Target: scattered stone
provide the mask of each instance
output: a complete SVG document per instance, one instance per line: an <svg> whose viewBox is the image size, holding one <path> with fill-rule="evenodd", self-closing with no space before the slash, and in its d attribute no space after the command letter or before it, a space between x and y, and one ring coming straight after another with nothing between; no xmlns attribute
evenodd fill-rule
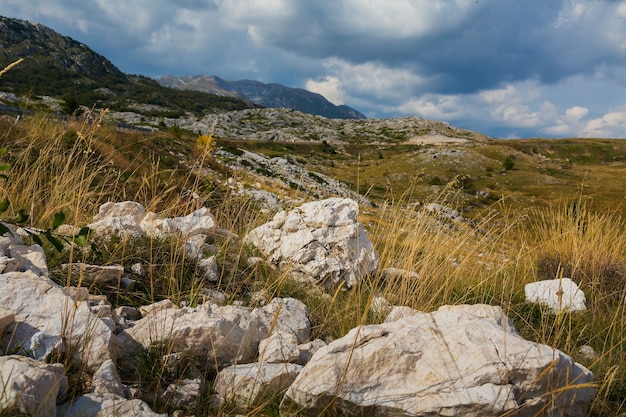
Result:
<svg viewBox="0 0 626 417"><path fill-rule="evenodd" d="M97 394L102 393L107 393L114 394L121 397L125 397L125 388L121 381L114 363L112 359L108 359L97 369L92 378L92 384L93 392Z"/></svg>
<svg viewBox="0 0 626 417"><path fill-rule="evenodd" d="M295 414L297 409L303 415L319 415L322 411L353 414L368 414L380 416L403 415L434 415L497 416L508 414L529 417L539 414L584 417L596 391L588 385L593 381L593 374L563 353L551 347L531 342L497 324L502 321L503 312L499 312L489 319L474 314L477 310L485 314L498 308L456 306L432 313L415 314L391 323L356 327L342 338L317 351L287 391L281 404L281 415Z"/></svg>
<svg viewBox="0 0 626 417"><path fill-rule="evenodd" d="M274 216L274 220L253 230L244 239L256 246L269 261L287 268L294 273L298 273L319 283L333 285L341 282L348 287L355 285L363 277L377 268L378 257L361 224L357 222L358 208L356 201L346 198L332 198L305 204L288 213L281 212Z"/></svg>
<svg viewBox="0 0 626 417"><path fill-rule="evenodd" d="M217 261L215 255L208 258L202 259L198 262L198 266L202 272L201 274L201 280L212 282L217 282L220 278Z"/></svg>
<svg viewBox="0 0 626 417"><path fill-rule="evenodd" d="M108 202L100 206L98 214L94 217L93 222L87 226L97 234L102 235L115 235L137 237L144 233L139 225L146 215L146 213L142 205L138 203L130 201L116 203Z"/></svg>
<svg viewBox="0 0 626 417"><path fill-rule="evenodd" d="M132 291L136 285L137 281L129 277L125 276L123 276L120 281L120 289L127 291Z"/></svg>
<svg viewBox="0 0 626 417"><path fill-rule="evenodd" d="M137 345L145 349L155 344L167 347L168 351L173 353L184 352L210 369L221 368L235 363L250 363L257 356L259 342L269 336L268 330L262 321L242 307L205 305L195 308L169 308L158 310L136 322L134 326L123 331L118 336L122 355L128 355L136 351Z"/></svg>
<svg viewBox="0 0 626 417"><path fill-rule="evenodd" d="M292 298L274 298L269 304L263 307L254 309L252 314L261 319L270 333L277 332L283 332L290 333L296 336L298 343L304 343L309 341L311 332L311 324L308 315L308 308L299 300Z"/></svg>
<svg viewBox="0 0 626 417"><path fill-rule="evenodd" d="M587 345L583 345L579 348L578 352L581 357L585 360L590 362L594 362L600 360L600 356L591 346Z"/></svg>
<svg viewBox="0 0 626 417"><path fill-rule="evenodd" d="M382 273L391 278L405 278L418 279L420 278L419 274L413 271L408 271L403 269L390 267L382 269Z"/></svg>
<svg viewBox="0 0 626 417"><path fill-rule="evenodd" d="M527 302L537 303L548 306L556 314L563 312L567 312L582 311L586 310L586 299L585 295L571 279L567 278L541 281L526 284L525 289L525 294Z"/></svg>
<svg viewBox="0 0 626 417"><path fill-rule="evenodd" d="M64 272L71 270L72 275L83 285L88 284L86 285L108 286L119 287L124 271L123 265L110 265L106 266L98 265L93 265L82 263L74 263L72 264L62 264L61 267Z"/></svg>
<svg viewBox="0 0 626 417"><path fill-rule="evenodd" d="M285 391L292 383L302 368L301 366L294 364L286 364L252 363L253 364L236 365L226 368L219 372L214 388L217 393L226 401L234 401L240 404L245 405L260 404L278 394Z"/></svg>
<svg viewBox="0 0 626 417"><path fill-rule="evenodd" d="M283 363L296 362L300 355L300 351L298 348L298 341L296 336L292 333L277 331L279 332L273 332L270 337L261 341L259 345L259 362L272 363Z"/></svg>
<svg viewBox="0 0 626 417"><path fill-rule="evenodd" d="M187 409L191 409L196 406L201 396L203 383L199 377L195 379L184 379L169 385L163 395L169 405L178 408Z"/></svg>
<svg viewBox="0 0 626 417"><path fill-rule="evenodd" d="M148 305L144 306L140 306L139 310L142 316L145 317L155 313L161 310L168 309L173 309L177 308L171 300L167 299Z"/></svg>
<svg viewBox="0 0 626 417"><path fill-rule="evenodd" d="M14 410L31 416L56 417L56 402L58 397L64 396L68 389L68 383L63 365L59 364L48 364L23 356L12 355L8 356L0 356L0 410L7 412Z"/></svg>
<svg viewBox="0 0 626 417"><path fill-rule="evenodd" d="M160 414L154 413L146 403L139 399L127 400L126 398L109 393L91 393L76 398L72 403L64 404L58 407L58 417L108 417L112 416L119 417L167 417L167 414Z"/></svg>
<svg viewBox="0 0 626 417"><path fill-rule="evenodd" d="M139 262L132 264L130 270L132 271L131 272L139 276L145 276L146 274L145 268L143 264Z"/></svg>

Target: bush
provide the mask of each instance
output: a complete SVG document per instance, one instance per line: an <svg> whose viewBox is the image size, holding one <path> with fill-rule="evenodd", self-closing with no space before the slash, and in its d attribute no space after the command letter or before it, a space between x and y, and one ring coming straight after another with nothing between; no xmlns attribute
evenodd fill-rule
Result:
<svg viewBox="0 0 626 417"><path fill-rule="evenodd" d="M515 164L514 159L513 161L513 156L509 156L504 160L502 165L505 170L511 170L514 168Z"/></svg>

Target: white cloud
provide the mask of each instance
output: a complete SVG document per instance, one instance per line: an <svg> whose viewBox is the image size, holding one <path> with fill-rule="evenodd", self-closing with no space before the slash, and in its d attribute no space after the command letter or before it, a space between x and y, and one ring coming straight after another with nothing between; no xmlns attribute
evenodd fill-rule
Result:
<svg viewBox="0 0 626 417"><path fill-rule="evenodd" d="M344 104L344 100L343 98L345 94L342 88L339 78L332 76L328 76L323 79L318 81L314 80L307 80L305 84L305 89L322 95L331 102L336 105Z"/></svg>
<svg viewBox="0 0 626 417"><path fill-rule="evenodd" d="M587 137L611 137L626 138L626 107L622 107L608 112L601 117L587 121L582 131L582 136Z"/></svg>

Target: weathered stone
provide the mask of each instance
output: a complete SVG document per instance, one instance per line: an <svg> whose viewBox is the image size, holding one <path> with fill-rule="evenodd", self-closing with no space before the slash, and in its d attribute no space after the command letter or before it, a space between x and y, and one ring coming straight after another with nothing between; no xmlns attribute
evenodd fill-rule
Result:
<svg viewBox="0 0 626 417"><path fill-rule="evenodd" d="M208 258L202 259L198 262L198 267L200 268L201 272L200 276L201 280L209 282L218 282L220 277L219 273L217 261L215 255Z"/></svg>
<svg viewBox="0 0 626 417"><path fill-rule="evenodd" d="M263 322L244 308L232 306L210 306L206 304L196 308L163 309L153 313L139 321L132 327L123 331L118 337L125 353L132 352L135 343L146 349L153 344L164 344L170 353L183 352L203 363L209 368L219 368L233 364L251 362L258 353L258 343L268 336L268 331Z"/></svg>
<svg viewBox="0 0 626 417"><path fill-rule="evenodd" d="M81 284L88 286L92 284L100 286L113 286L118 287L125 269L120 265L93 265L82 263L74 263L72 264L62 264L62 269L65 273L70 269L73 276L78 279Z"/></svg>
<svg viewBox="0 0 626 417"><path fill-rule="evenodd" d="M199 377L195 379L184 379L169 385L163 395L169 405L179 408L192 409L197 405L202 393L202 381Z"/></svg>
<svg viewBox="0 0 626 417"><path fill-rule="evenodd" d="M526 301L536 303L548 306L555 314L564 311L579 311L586 310L586 299L585 295L571 279L567 278L541 281L526 284L525 289Z"/></svg>
<svg viewBox="0 0 626 417"><path fill-rule="evenodd" d="M44 252L40 245L32 245L30 246L13 244L8 247L8 256L17 261L17 264L13 266L13 271L19 271L21 272L30 271L39 276L48 277L48 269ZM8 268L4 269L8 272Z"/></svg>
<svg viewBox="0 0 626 417"><path fill-rule="evenodd" d="M298 348L298 341L296 335L286 332L273 332L271 336L261 341L259 345L259 362L274 363L282 363L295 362L299 359L300 351Z"/></svg>
<svg viewBox="0 0 626 417"><path fill-rule="evenodd" d="M63 365L59 364L47 364L23 356L12 355L8 356L0 356L0 410L9 410L13 409L22 413L33 416L52 417L56 416L56 405L57 397L62 396L67 392L68 384Z"/></svg>
<svg viewBox="0 0 626 417"><path fill-rule="evenodd" d="M318 415L322 410L350 414L431 416L440 415L486 416L515 415L529 417L539 413L569 417L584 417L595 392L588 384L593 381L592 373L563 353L551 347L527 341L515 333L500 326L503 314L492 307L457 307L428 314L418 313L390 323L357 327L341 338L318 350L285 394L281 407L282 414L287 415L299 412L305 415ZM487 316L490 311L497 313L488 319L475 315L471 311Z"/></svg>
<svg viewBox="0 0 626 417"><path fill-rule="evenodd" d="M168 223L170 229L185 237L188 237L199 234L207 234L213 232L217 227L214 218L209 209L203 207L186 216L173 218L164 220Z"/></svg>
<svg viewBox="0 0 626 417"><path fill-rule="evenodd" d="M171 300L167 299L148 305L140 306L139 310L142 316L144 317L157 312L164 309L172 309L177 308Z"/></svg>
<svg viewBox="0 0 626 417"><path fill-rule="evenodd" d="M278 213L272 221L253 230L246 236L246 240L254 245L273 263L283 265L293 271L328 285L333 285L342 281L348 288L358 282L361 278L375 269L378 264L378 257L361 224L356 221L358 213L358 204L352 199L332 198L325 200L305 204L288 213L284 212Z"/></svg>
<svg viewBox="0 0 626 417"><path fill-rule="evenodd" d="M327 343L320 339L314 339L316 340L299 345L298 346L299 353L298 358L294 363L301 365L306 365L310 360L315 353L316 352L323 347L327 346Z"/></svg>
<svg viewBox="0 0 626 417"><path fill-rule="evenodd" d="M95 216L92 223L87 226L96 233L102 235L113 234L123 236L139 236L144 233L140 227L140 223L146 215L146 213L142 205L138 203L130 201L118 203L108 202L100 206L99 213Z"/></svg>
<svg viewBox="0 0 626 417"><path fill-rule="evenodd" d="M126 398L109 393L91 393L76 398L72 403L64 404L58 407L57 417L109 417L113 416L118 417L167 417L167 414L158 414L152 411L146 403L138 399L128 400Z"/></svg>
<svg viewBox="0 0 626 417"><path fill-rule="evenodd" d="M226 368L219 372L214 388L219 393L221 397L227 401L234 401L243 405L259 404L284 391L290 386L302 368L300 365L292 364L285 364L251 363L253 364L236 365Z"/></svg>
<svg viewBox="0 0 626 417"><path fill-rule="evenodd" d="M63 350L74 353L74 359L87 364L90 368L95 369L103 362L111 357L112 347L112 333L108 327L90 311L88 303L74 300L66 294L65 289L28 271L26 272L13 272L0 275L0 305L14 313L15 317L15 325L10 327L4 334L3 340L9 351L18 351L44 361L55 350Z"/></svg>
<svg viewBox="0 0 626 417"><path fill-rule="evenodd" d="M102 364L95 372L92 379L92 387L94 393L107 393L114 394L121 397L125 397L124 391L124 387L118 374L117 370L113 361L110 359L102 363Z"/></svg>
<svg viewBox="0 0 626 417"><path fill-rule="evenodd" d="M270 303L263 307L254 309L252 314L260 318L270 332L285 332L293 334L297 337L298 343L304 343L309 341L311 332L311 324L308 315L308 308L299 300L292 298L274 298Z"/></svg>

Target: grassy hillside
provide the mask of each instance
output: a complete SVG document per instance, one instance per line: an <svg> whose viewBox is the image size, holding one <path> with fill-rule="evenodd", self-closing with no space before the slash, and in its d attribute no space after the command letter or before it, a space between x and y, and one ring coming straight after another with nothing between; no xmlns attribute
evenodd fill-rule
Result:
<svg viewBox="0 0 626 417"><path fill-rule="evenodd" d="M327 144L300 146L254 143L254 149L277 155L292 154L365 190L378 201L378 207L367 209L362 216L381 259L382 267L395 267L419 273L419 280L408 274L392 280L378 273L350 291L325 292L293 283L288 275L261 265L249 267L245 261L252 252L238 240L216 236L210 241L219 247L220 282L212 286L230 295L229 301L251 302L251 294L259 290L271 296L295 296L309 305L315 336L329 340L342 336L357 324L376 323L383 319L368 310L375 296L381 295L394 304L430 311L443 304L484 303L502 306L524 337L562 349L594 372L599 390L590 416L614 416L626 413L626 335L625 330L626 238L619 179L623 171L624 145L618 141L591 140L535 141L494 142L475 147L396 146L383 148L365 145L331 150ZM0 120L0 146L9 149L1 161L11 166L0 192L12 202L4 218L13 218L22 207L31 214L30 225L47 229L55 212L63 210L72 224L87 224L102 202L132 199L165 216L189 213L197 203L187 196L195 191L217 215L220 226L240 236L269 218L249 200L233 194L223 183L232 176L246 182L263 181L248 172L235 172L197 146L195 136L143 133L124 133L106 125L73 122L65 126L45 116L25 117L16 127L8 116ZM115 289L103 292L114 306L128 304L140 305L166 298L196 306L203 298L194 278L196 264L176 254L181 243L170 239L158 242L96 240L98 250L59 254L50 247L46 248L53 277L66 286L66 275L56 272L59 264L70 259L128 266L139 258L150 263L151 276L131 293ZM589 310L579 313L554 315L524 301L524 283L567 275L579 283L589 298ZM475 218L477 226L441 220L412 203L418 198L424 202L473 204L484 209ZM141 379L145 389L158 393L164 387L152 381L171 382L186 375L169 375L156 362L151 369L125 370L126 383ZM507 198L490 197L477 202L467 188L443 183L460 174L470 175L477 191L497 183L496 190ZM68 365L74 395L81 394L82 374ZM276 401L252 407L250 414L274 415ZM234 412L232 408L214 409L208 402L199 404L195 414ZM586 344L598 353L597 359L584 356L579 350ZM160 412L173 411L153 397L151 407ZM507 169L502 165L507 156L512 156L514 164ZM443 184L427 184L437 175ZM376 190L375 186L389 186L389 190ZM146 352L146 358L154 358L154 352ZM576 200L576 211L569 203Z"/></svg>

